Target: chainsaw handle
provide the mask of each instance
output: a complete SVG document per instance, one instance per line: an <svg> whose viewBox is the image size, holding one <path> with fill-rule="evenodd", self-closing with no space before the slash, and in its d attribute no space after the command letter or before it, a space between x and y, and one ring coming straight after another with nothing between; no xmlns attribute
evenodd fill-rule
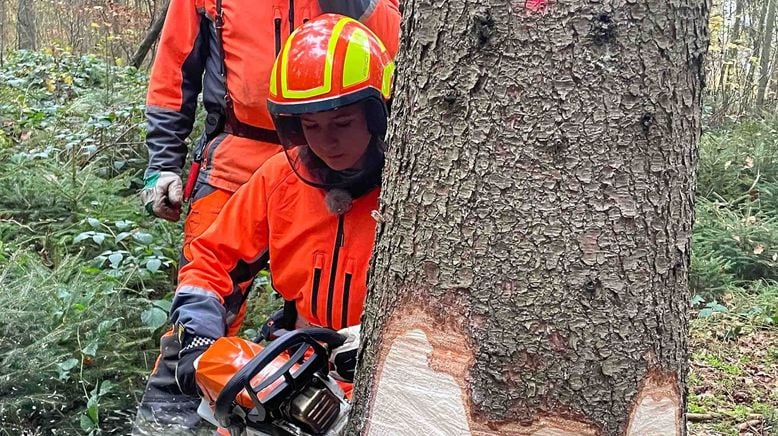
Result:
<svg viewBox="0 0 778 436"><path fill-rule="evenodd" d="M294 330L295 331L304 332L310 336L316 341L325 343L329 348L331 350L344 344L347 338L346 336L340 334L336 331L331 329L319 327L308 327ZM274 330L273 340L282 337L290 332L289 330L281 329Z"/></svg>
<svg viewBox="0 0 778 436"><path fill-rule="evenodd" d="M245 389L256 405L261 408L280 397L281 393L289 389L298 389L319 372L325 372L328 367L329 351L318 342L323 342L333 348L343 344L346 338L332 330L321 328L306 328L287 332L268 344L260 353L255 356L228 381L216 400L214 408L214 416L221 426L228 428L232 423L231 415L236 397ZM287 353L291 356L284 365L266 378L256 387L251 386L251 380L261 371L283 353ZM283 377L283 381L275 388L264 401L259 399L258 394ZM293 366L299 362L298 367L292 374ZM305 354L312 349L312 353L306 358Z"/></svg>

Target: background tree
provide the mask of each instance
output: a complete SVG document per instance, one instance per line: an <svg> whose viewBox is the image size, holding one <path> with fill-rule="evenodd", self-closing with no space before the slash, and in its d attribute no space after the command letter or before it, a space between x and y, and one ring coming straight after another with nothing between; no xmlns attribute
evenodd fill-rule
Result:
<svg viewBox="0 0 778 436"><path fill-rule="evenodd" d="M702 91L703 59L708 43L706 3L702 0L593 3L526 1L438 2L419 0L406 2L391 144L385 178L376 261L363 326L364 345L356 388L351 434L533 434L685 434L684 411L687 364L688 270Z"/></svg>
<svg viewBox="0 0 778 436"><path fill-rule="evenodd" d="M6 32L6 0L0 0L0 66L1 68L4 64L6 45L6 39L4 36Z"/></svg>
<svg viewBox="0 0 778 436"><path fill-rule="evenodd" d="M26 1L22 0L18 3L16 28L17 32L18 49L36 50L37 46L35 11L32 1Z"/></svg>
<svg viewBox="0 0 778 436"><path fill-rule="evenodd" d="M737 61L737 45L740 40L745 1L738 1L735 6L734 19L731 36L728 37L728 42L723 53L723 62L720 69L720 76L718 81L718 85L722 100L722 107L727 108L730 104L730 96L731 98L733 76L736 71L735 64Z"/></svg>
<svg viewBox="0 0 778 436"><path fill-rule="evenodd" d="M3 47L26 48L34 47L40 49L71 52L81 55L89 54L101 56L110 64L121 65L129 62L154 24L155 18L161 14L166 5L164 0L143 1L135 0L77 0L66 2L55 0L5 0L4 4L7 9L13 11L12 16L1 15L0 36ZM31 25L34 17L34 31ZM150 47L144 47L147 53Z"/></svg>
<svg viewBox="0 0 778 436"><path fill-rule="evenodd" d="M164 4L158 17L154 21L149 31L132 57L129 64L139 69L143 63L150 49L158 39L162 29L167 13L169 6L169 0L164 2Z"/></svg>
<svg viewBox="0 0 778 436"><path fill-rule="evenodd" d="M772 79L778 53L776 49L774 24L770 26L769 14L774 8L775 1L767 0L713 0L710 21L711 40L710 53L706 68L712 84L706 90L706 111L712 114L707 124L713 127L718 127L726 120L762 113L765 107L770 108L776 105L776 92L770 90L776 79Z"/></svg>
<svg viewBox="0 0 778 436"><path fill-rule="evenodd" d="M773 32L775 25L776 12L778 0L769 0L769 5L767 14L765 18L765 22L763 36L763 40L761 47L759 77L757 91L756 104L757 108L762 109L765 105L765 96L771 74L770 67L774 68L774 62L771 62Z"/></svg>

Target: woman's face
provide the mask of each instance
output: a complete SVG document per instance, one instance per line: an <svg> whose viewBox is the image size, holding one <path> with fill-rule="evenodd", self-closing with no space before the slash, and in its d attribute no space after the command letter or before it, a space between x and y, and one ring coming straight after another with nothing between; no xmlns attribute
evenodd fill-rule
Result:
<svg viewBox="0 0 778 436"><path fill-rule="evenodd" d="M303 132L310 148L329 167L333 170L338 171L349 169L361 169L364 164L365 152L370 142L371 138L362 104L357 103L334 110L324 112L305 114L300 116Z"/></svg>

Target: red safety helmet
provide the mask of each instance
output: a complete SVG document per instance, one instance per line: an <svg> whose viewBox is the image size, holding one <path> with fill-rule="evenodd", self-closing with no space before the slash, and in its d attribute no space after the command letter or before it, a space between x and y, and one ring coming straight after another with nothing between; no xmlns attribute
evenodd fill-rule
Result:
<svg viewBox="0 0 778 436"><path fill-rule="evenodd" d="M298 115L331 110L359 102L365 102L368 127L373 135L381 138L385 135L388 115L387 103L391 94L392 78L395 67L390 55L381 41L371 30L357 20L336 14L324 14L309 21L292 33L277 57L271 73L268 106L281 142L286 148L306 144Z"/></svg>

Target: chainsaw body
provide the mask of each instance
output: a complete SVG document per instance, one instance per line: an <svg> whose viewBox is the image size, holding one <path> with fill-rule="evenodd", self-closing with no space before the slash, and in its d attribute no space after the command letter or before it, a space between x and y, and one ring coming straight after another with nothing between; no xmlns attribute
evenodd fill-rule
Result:
<svg viewBox="0 0 778 436"><path fill-rule="evenodd" d="M236 337L222 337L209 347L197 361L196 380L202 394L202 400L198 413L205 419L215 425L228 429L230 434L247 435L297 436L310 435L335 435L344 427L350 407L344 387L350 391L350 384L340 384L328 376L329 368L329 350L342 344L344 338L332 330L317 328L307 328L284 333L265 346Z"/></svg>

